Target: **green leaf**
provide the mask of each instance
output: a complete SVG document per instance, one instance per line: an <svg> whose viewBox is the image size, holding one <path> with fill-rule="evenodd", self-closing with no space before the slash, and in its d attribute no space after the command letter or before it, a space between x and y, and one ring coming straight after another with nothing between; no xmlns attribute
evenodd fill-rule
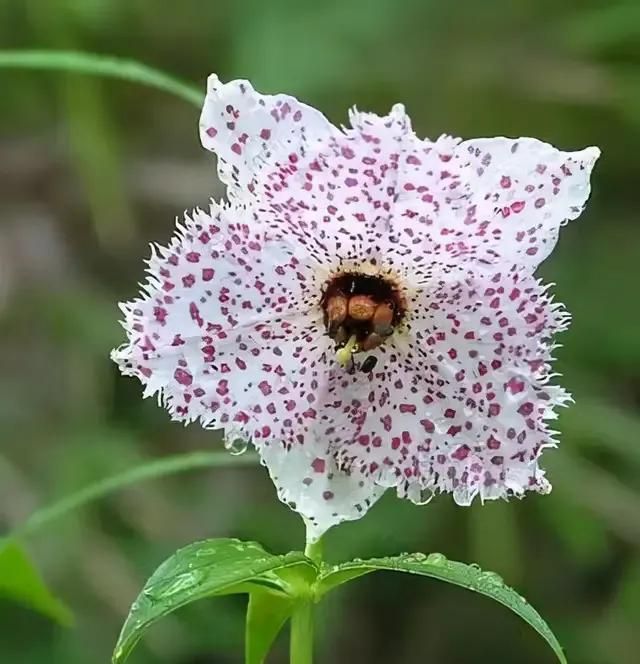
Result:
<svg viewBox="0 0 640 664"><path fill-rule="evenodd" d="M288 596L265 590L253 590L250 595L247 613L245 641L245 664L262 664L266 657L275 639L286 622L292 615L294 607L294 600Z"/></svg>
<svg viewBox="0 0 640 664"><path fill-rule="evenodd" d="M284 597L297 594L301 585L308 585L308 579L315 578L317 569L314 563L301 552L293 552L283 555L274 555L267 552L258 543L229 539L212 539L194 543L178 551L160 566L147 582L131 608L116 645L113 657L114 664L120 664L125 661L146 629L163 617L186 605L203 598L219 595L267 589Z"/></svg>
<svg viewBox="0 0 640 664"><path fill-rule="evenodd" d="M356 560L334 566L328 566L322 569L317 582L317 594L320 596L340 585L359 576L375 571L384 570L405 572L435 578L479 593L497 601L513 611L532 627L546 640L562 663L567 664L566 658L558 641L546 623L532 606L514 590L505 585L501 577L493 572L483 571L477 566L449 560L439 553L428 554L404 554L400 556L365 560Z"/></svg>
<svg viewBox="0 0 640 664"><path fill-rule="evenodd" d="M42 50L0 50L0 68L24 68L40 70L56 70L74 73L95 75L121 79L143 84L163 90L189 102L200 108L204 99L203 92L191 85L163 72L138 62L126 59L74 51Z"/></svg>
<svg viewBox="0 0 640 664"><path fill-rule="evenodd" d="M38 510L29 517L26 522L14 530L9 536L16 538L29 535L43 526L92 501L96 500L125 487L146 480L203 467L225 467L241 465L257 465L256 456L248 454L240 456L234 456L224 452L194 452L171 456L144 463L112 476L105 478Z"/></svg>
<svg viewBox="0 0 640 664"><path fill-rule="evenodd" d="M5 541L0 544L0 597L4 597L19 603L52 619L63 625L68 626L73 622L71 611L61 602L53 596L46 586L37 570L33 565L25 551L16 541Z"/></svg>

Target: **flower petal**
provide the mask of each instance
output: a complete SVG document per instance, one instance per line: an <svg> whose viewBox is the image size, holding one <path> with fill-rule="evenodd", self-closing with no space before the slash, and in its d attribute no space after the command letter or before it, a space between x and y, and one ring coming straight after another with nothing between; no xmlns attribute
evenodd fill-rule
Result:
<svg viewBox="0 0 640 664"><path fill-rule="evenodd" d="M555 433L548 427L548 421L555 418L554 407L567 404L569 397L565 391L549 384L554 334L566 328L568 317L561 306L553 303L545 288L523 270L470 275L462 284L452 284L441 290L447 297L447 308L432 310L430 318L435 332L423 336L433 362L434 377L445 398L441 403L432 405L433 432L427 453L421 457L420 475L433 490L451 492L459 504L468 505L477 494L483 499L523 495L525 491L546 492L551 488L537 465L543 448L555 446Z"/></svg>
<svg viewBox="0 0 640 664"><path fill-rule="evenodd" d="M553 407L569 400L564 390L548 385L553 334L565 328L567 316L536 281L524 272L470 274L463 280L443 283L437 292L425 293L409 324L410 332L378 350L380 370L367 375L357 374L347 389L357 406L351 413L354 423L358 422L357 434L337 451L340 466L366 474L383 486L397 486L399 494L423 503L433 492L451 492L458 503L468 505L477 494L486 499L518 495L528 490L548 491L548 485L536 463L542 449L556 444L546 422L554 417Z"/></svg>
<svg viewBox="0 0 640 664"><path fill-rule="evenodd" d="M263 417L253 417L256 429L262 429L264 418L269 419L265 390L271 390L282 403L285 391L300 390L305 372L312 376L315 356L307 352L316 348L321 356L327 341L320 331L322 322L307 315L309 292L317 300L317 293L307 285L311 275L308 267L296 258L297 249L285 241L268 239L260 229L251 230L243 221L243 209L229 209L213 204L210 212L196 211L179 225L177 234L167 248L154 249L149 265L149 276L141 297L123 305L128 341L112 354L124 373L137 376L146 386L145 396L159 393L175 418L188 421L199 419L206 425L219 426L248 418L249 408L261 403L265 408Z"/></svg>
<svg viewBox="0 0 640 664"><path fill-rule="evenodd" d="M463 142L444 136L434 143L417 141L401 157L402 193L396 205L395 221L400 224L398 233L423 234L426 249L434 260L468 262L526 266L532 271L553 250L562 224L579 216L590 193L589 177L600 152L594 146L578 152L564 152L533 138L497 138L475 139Z"/></svg>
<svg viewBox="0 0 640 664"><path fill-rule="evenodd" d="M287 95L263 95L255 91L248 81L236 80L223 84L216 75L211 75L208 80L207 93L200 120L200 134L202 145L217 154L220 179L228 185L229 197L245 197L256 174L276 157L286 160L289 154L303 152L312 144L336 131L320 112Z"/></svg>
<svg viewBox="0 0 640 664"><path fill-rule="evenodd" d="M328 453L325 439L315 440L308 434L304 444L285 448L280 442L272 441L260 447L260 454L277 489L280 499L303 516L307 529L307 540L312 542L317 540L331 527L344 521L359 519L381 497L385 489L374 484L371 478L361 473L353 473L340 469L334 457Z"/></svg>
<svg viewBox="0 0 640 664"><path fill-rule="evenodd" d="M337 522L360 517L388 486L417 503L426 502L434 492L450 492L459 504L550 489L538 462L542 450L557 443L548 423L569 397L561 388L550 385L553 335L565 328L568 316L531 274L554 247L560 225L579 215L589 194L589 175L600 151L563 152L532 138L419 141L401 104L385 116L352 111L350 128L337 130L319 112L286 95L259 95L245 80L222 84L212 75L199 129L204 147L218 153L220 173L233 204L187 216L167 249L154 249L142 297L123 306L128 342L112 354L124 373L139 377L147 395L157 394L175 419L224 429L226 440L255 444L284 501L304 516L312 540ZM348 318L341 332L351 340L339 353L324 327L323 299L337 277L349 297L391 298L393 321L376 339L369 328ZM360 282L371 283L382 279L387 290L359 293Z"/></svg>
<svg viewBox="0 0 640 664"><path fill-rule="evenodd" d="M410 122L402 106L397 104L386 117L352 111L351 116L352 128L326 137L305 152L292 153L288 158L276 160L259 174L253 191L260 214L271 219L269 224L274 234L293 235L317 257L318 262L334 262L336 258L361 260L366 257L380 257L381 247L390 245L385 239L391 226L393 214L393 200L397 193L398 159L404 141L413 137Z"/></svg>

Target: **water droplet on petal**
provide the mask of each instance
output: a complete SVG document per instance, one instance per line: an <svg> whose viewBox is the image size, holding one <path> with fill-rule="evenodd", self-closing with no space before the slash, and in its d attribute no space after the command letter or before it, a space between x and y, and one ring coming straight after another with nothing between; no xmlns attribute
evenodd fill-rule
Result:
<svg viewBox="0 0 640 664"><path fill-rule="evenodd" d="M429 503L435 495L433 490L430 488L421 487L417 485L413 485L407 493L407 497L416 505L425 505Z"/></svg>
<svg viewBox="0 0 640 664"><path fill-rule="evenodd" d="M246 452L249 444L249 440L245 437L238 436L237 434L232 434L225 437L224 445L231 455L240 455Z"/></svg>
<svg viewBox="0 0 640 664"><path fill-rule="evenodd" d="M585 192L587 187L583 184L575 184L570 186L568 190L568 196L575 198L584 198Z"/></svg>
<svg viewBox="0 0 640 664"><path fill-rule="evenodd" d="M386 488L395 487L398 483L398 475L395 468L384 468L379 474L375 482L380 486Z"/></svg>

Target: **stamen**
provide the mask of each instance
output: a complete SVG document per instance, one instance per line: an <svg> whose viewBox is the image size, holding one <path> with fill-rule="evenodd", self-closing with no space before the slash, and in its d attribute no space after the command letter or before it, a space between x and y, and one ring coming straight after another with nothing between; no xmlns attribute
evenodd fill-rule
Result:
<svg viewBox="0 0 640 664"><path fill-rule="evenodd" d="M361 346L362 350L367 351L371 350L382 344L385 338L373 332L362 340Z"/></svg>
<svg viewBox="0 0 640 664"><path fill-rule="evenodd" d="M378 358L372 355L369 355L360 366L360 370L364 373L370 373L374 369L377 364Z"/></svg>
<svg viewBox="0 0 640 664"><path fill-rule="evenodd" d="M390 274L370 274L351 271L336 274L327 281L323 288L320 303L328 336L334 341L336 349L336 361L348 372L360 370L360 363L356 361L356 354L369 352L383 345L393 334L395 329L403 320L406 310L406 303L401 291L400 283Z"/></svg>
<svg viewBox="0 0 640 664"><path fill-rule="evenodd" d="M376 308L375 302L367 295L353 295L348 302L348 313L351 318L357 321L369 321L374 315Z"/></svg>
<svg viewBox="0 0 640 664"><path fill-rule="evenodd" d="M329 333L334 334L335 332L344 321L347 315L348 300L343 294L336 294L327 301L326 308L326 321Z"/></svg>
<svg viewBox="0 0 640 664"><path fill-rule="evenodd" d="M357 338L355 334L350 337L350 338L344 346L336 351L336 359L339 364L344 367L348 366L352 358L352 356L357 350Z"/></svg>
<svg viewBox="0 0 640 664"><path fill-rule="evenodd" d="M393 332L394 305L388 302L385 302L378 305L373 316L372 324L373 332L382 337L390 336Z"/></svg>

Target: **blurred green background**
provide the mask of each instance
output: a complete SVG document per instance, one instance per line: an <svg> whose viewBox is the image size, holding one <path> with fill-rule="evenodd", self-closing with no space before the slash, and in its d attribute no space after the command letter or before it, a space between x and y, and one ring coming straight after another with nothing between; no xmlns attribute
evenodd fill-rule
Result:
<svg viewBox="0 0 640 664"><path fill-rule="evenodd" d="M203 86L207 73L248 78L263 92L287 91L324 110L334 122L344 122L349 105L384 113L396 100L405 102L419 135L532 135L569 150L592 144L602 147L590 207L581 219L565 228L557 251L541 271L573 314L573 328L562 337L558 366L577 403L560 418L562 446L544 456L555 491L548 497L460 509L444 496L421 508L387 495L362 521L335 529L325 538L329 558L391 554L407 550L437 551L496 570L518 588L550 622L573 664L636 663L640 649L640 305L640 227L638 223L640 151L640 2L636 0L381 0L271 1L0 0L0 48L79 48L138 59ZM168 240L176 214L222 194L211 157L198 145L197 109L164 93L127 83L51 73L0 70L0 524L6 530L22 522L35 508L102 477L147 459L181 451L221 448L217 435L175 424L152 401L142 402L138 382L119 377L107 354L122 339L116 302L134 296L150 241ZM130 488L53 524L28 541L29 550L50 586L76 613L76 625L68 630L0 598L0 660L24 664L105 664L129 605L152 570L178 546L206 536L235 536L260 540L274 552L302 547L303 529L300 520L279 503L262 468L199 470ZM553 663L554 655L533 631L502 607L461 590L431 581L382 574L361 579L329 599L321 614L319 663ZM244 601L240 596L199 603L164 621L139 647L131 662L174 664L241 663ZM273 654L273 663L287 661L285 640Z"/></svg>

